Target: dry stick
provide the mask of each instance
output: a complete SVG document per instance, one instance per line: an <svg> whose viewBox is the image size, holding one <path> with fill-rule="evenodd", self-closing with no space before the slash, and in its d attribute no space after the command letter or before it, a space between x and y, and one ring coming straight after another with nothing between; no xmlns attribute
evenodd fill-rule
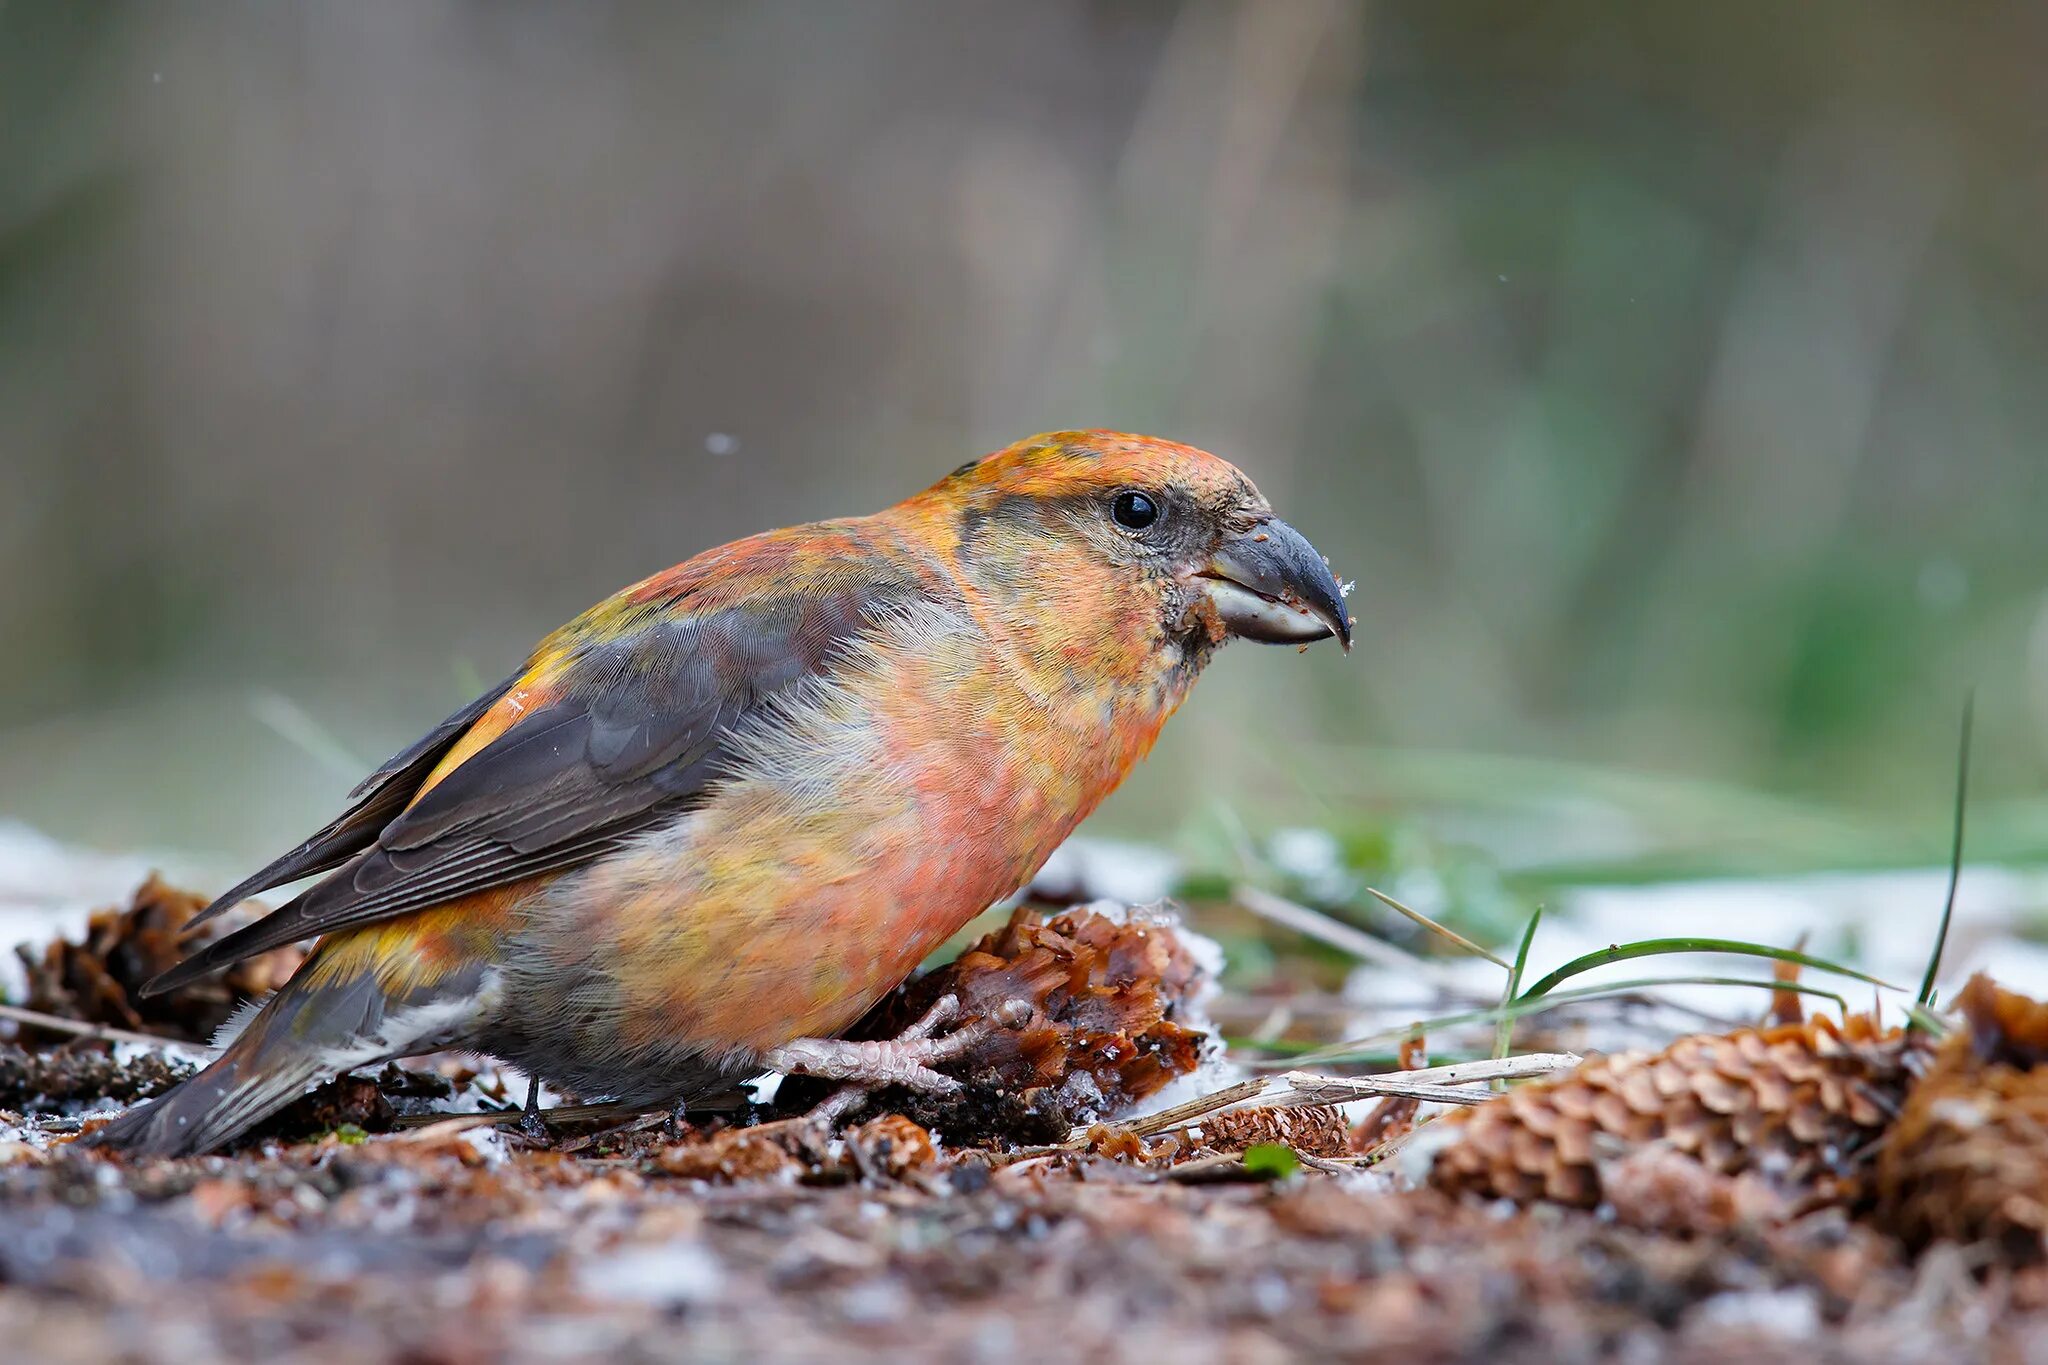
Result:
<svg viewBox="0 0 2048 1365"><path fill-rule="evenodd" d="M0 1004L0 1017L47 1030L109 1042L131 1042L159 1048L172 1047L192 1048L198 1046L184 1040L146 1034L116 1027L77 1021L18 1006Z"/></svg>
<svg viewBox="0 0 2048 1365"><path fill-rule="evenodd" d="M1141 1136L1150 1136L1263 1094L1271 1079L1261 1077L1241 1082L1140 1118L1128 1125L1131 1131ZM1086 1135L1084 1129L1070 1136L1069 1142Z"/></svg>
<svg viewBox="0 0 2048 1365"><path fill-rule="evenodd" d="M465 1114L442 1114L415 1116L402 1116L393 1124L397 1131L391 1140L402 1143L428 1143L443 1137L453 1136L472 1129L501 1126L505 1116L490 1111ZM408 1117L417 1121L412 1123L407 1122ZM516 1119L517 1111L511 1116Z"/></svg>
<svg viewBox="0 0 2048 1365"><path fill-rule="evenodd" d="M1327 1174L1349 1175L1358 1168L1353 1158L1348 1165L1346 1159L1327 1158L1296 1150L1295 1155L1304 1167Z"/></svg>
<svg viewBox="0 0 2048 1365"><path fill-rule="evenodd" d="M1478 1060L1365 1077L1338 1076L1300 1070L1283 1073L1277 1079L1296 1090L1355 1090L1360 1097L1387 1093L1385 1086L1396 1083L1415 1083L1454 1086L1543 1075L1577 1066L1583 1059L1571 1052L1525 1054L1507 1058Z"/></svg>
<svg viewBox="0 0 2048 1365"><path fill-rule="evenodd" d="M1478 1104L1493 1098L1493 1092L1464 1088L1500 1077L1510 1078L1542 1074L1578 1064L1579 1058L1569 1053L1544 1053L1496 1060L1489 1059L1366 1077L1344 1077L1297 1071L1240 1082L1135 1120L1124 1126L1136 1136L1150 1137L1255 1099L1279 1107L1342 1102L1391 1095L1441 1103ZM1069 1137L1068 1146L1086 1141L1086 1128L1077 1128ZM1277 1080L1282 1089L1269 1095Z"/></svg>
<svg viewBox="0 0 2048 1365"><path fill-rule="evenodd" d="M1497 1097L1494 1091L1476 1091L1467 1088L1385 1077L1362 1078L1316 1077L1322 1083L1305 1088L1291 1088L1262 1098L1262 1104L1269 1107L1287 1108L1320 1104L1338 1104L1371 1098L1386 1097L1404 1098L1430 1103L1471 1105L1483 1103Z"/></svg>
<svg viewBox="0 0 2048 1365"><path fill-rule="evenodd" d="M1279 1078L1286 1088L1262 1098L1266 1106L1281 1107L1348 1103L1369 1098L1392 1097L1447 1104L1479 1104L1493 1098L1497 1092L1471 1090L1469 1085L1497 1078L1546 1074L1578 1063L1575 1054L1533 1054L1525 1058L1504 1059L1502 1063L1468 1063L1457 1066L1362 1077L1338 1076L1299 1071L1285 1073ZM1459 1073L1447 1081L1432 1073Z"/></svg>
<svg viewBox="0 0 2048 1365"><path fill-rule="evenodd" d="M1495 1004L1494 994L1478 992L1458 981L1454 973L1336 919L1255 886L1240 884L1231 891L1235 902L1255 915L1337 948L1359 959L1430 982L1444 995L1475 1003Z"/></svg>

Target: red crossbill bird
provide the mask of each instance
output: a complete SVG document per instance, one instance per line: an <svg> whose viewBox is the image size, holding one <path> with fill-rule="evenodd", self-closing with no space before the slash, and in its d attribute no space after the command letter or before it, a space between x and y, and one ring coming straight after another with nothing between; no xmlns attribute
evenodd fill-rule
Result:
<svg viewBox="0 0 2048 1365"><path fill-rule="evenodd" d="M558 1088L645 1108L672 1106L766 1069L942 1088L958 1084L926 1066L947 1051L930 1023L895 1044L851 1043L835 1038L972 917L1018 889L1147 752L1215 650L1232 636L1276 644L1351 637L1342 591L1324 560L1229 462L1164 440L1090 430L1038 436L971 463L883 513L764 533L710 550L619 592L544 639L520 670L370 774L333 822L222 896L199 917L212 918L262 891L320 876L284 906L204 947L145 988L157 994L274 946L319 937L304 963L196 1076L98 1130L98 1143L156 1155L202 1152L232 1140L328 1074L446 1047L489 1053Z"/></svg>

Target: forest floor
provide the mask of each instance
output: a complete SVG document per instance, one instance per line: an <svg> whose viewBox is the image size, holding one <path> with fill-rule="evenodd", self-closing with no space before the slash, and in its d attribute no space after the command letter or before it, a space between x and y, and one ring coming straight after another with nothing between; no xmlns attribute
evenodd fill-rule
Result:
<svg viewBox="0 0 2048 1365"><path fill-rule="evenodd" d="M1197 1101L1150 1123L1113 1113L1224 1085L1212 1047L1176 1053L1200 1026L1285 1054L1288 1034L1357 1030L1318 1022L1338 997L1315 987L1215 996L1198 941L1151 917L1024 917L875 1019L892 1027L937 990L1030 997L1030 1016L964 1065L994 1084L966 1109L887 1094L837 1127L801 1116L820 1091L799 1086L730 1114L589 1117L567 1108L545 1136L527 1134L502 1111L519 1093L472 1058L431 1059L327 1085L238 1152L141 1160L74 1145L115 1108L187 1075L227 995L135 1015L122 991L164 955L191 900L156 885L59 946L27 950L29 1013L0 1062L0 1356L32 1361L599 1360L1282 1361L2048 1361L2048 1282L2038 1236L2048 1128L2007 1123L2048 1109L2019 1093L1960 1118L1954 1094L1914 1122L1962 1121L1957 1142L1910 1140L1938 1156L1993 1130L2020 1134L1989 1163L2034 1159L1949 1239L1927 1234L1984 1189L1937 1162L1926 1188L1958 1191L1932 1213L1879 1178L1927 1077L1972 1061L1905 1032L1804 1023L1789 996L1763 1030L1636 995L1585 1002L1515 1036L1567 1070L1497 1094L1440 1068L1418 1077L1454 1103L1426 1104L1400 1090L1397 1066L1426 1067L1413 1043L1396 1062L1331 1069L1395 1076L1390 1093L1319 1095L1299 1071L1229 1105ZM1646 1072L1570 1056L1646 1046ZM1454 1180L1428 1154L1452 1141L1468 1156ZM33 1023L39 1012L80 1021L69 1031Z"/></svg>
<svg viewBox="0 0 2048 1365"><path fill-rule="evenodd" d="M1294 1359L1418 1361L1572 1360L1842 1361L2038 1359L2048 1316L2011 1311L2012 1286L1956 1251L1910 1261L1888 1240L1830 1211L1788 1225L1671 1233L1627 1227L1597 1214L1542 1207L1523 1212L1393 1186L1382 1175L1304 1170L1278 1179L1179 1180L1087 1153L1005 1165L978 1152L940 1153L878 1133L853 1134L830 1161L706 1176L683 1146L642 1135L567 1156L434 1129L360 1141L331 1137L228 1157L128 1164L84 1155L19 1156L0 1178L0 1330L17 1360L836 1360L1261 1362Z"/></svg>

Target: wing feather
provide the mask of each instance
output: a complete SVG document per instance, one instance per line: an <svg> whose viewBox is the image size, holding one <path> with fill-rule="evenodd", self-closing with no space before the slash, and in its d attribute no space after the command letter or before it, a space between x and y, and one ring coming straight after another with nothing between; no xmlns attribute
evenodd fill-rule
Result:
<svg viewBox="0 0 2048 1365"><path fill-rule="evenodd" d="M653 613L640 627L581 649L561 675L553 695L420 794L427 773L511 683L489 694L372 776L355 805L326 830L229 893L234 897L290 879L278 874L318 857L330 875L267 917L216 941L149 983L144 994L162 993L242 958L300 939L369 924L590 860L621 846L630 836L698 804L728 762L731 731L767 700L831 668L846 644L923 591L905 577L782 595L685 615Z"/></svg>
<svg viewBox="0 0 2048 1365"><path fill-rule="evenodd" d="M452 715L419 740L381 765L349 793L350 805L327 826L218 897L185 925L187 931L215 918L261 892L339 867L373 844L381 830L407 806L427 776L461 737L520 677L517 673Z"/></svg>

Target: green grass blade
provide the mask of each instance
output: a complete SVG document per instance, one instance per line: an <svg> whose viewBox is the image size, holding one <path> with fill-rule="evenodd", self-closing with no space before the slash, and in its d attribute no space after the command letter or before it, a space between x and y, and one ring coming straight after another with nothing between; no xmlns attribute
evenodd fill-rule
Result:
<svg viewBox="0 0 2048 1365"><path fill-rule="evenodd" d="M1937 1039L1944 1037L1949 1030L1949 1024L1928 1007L1915 1004L1907 1008L1907 1013L1910 1027L1924 1032Z"/></svg>
<svg viewBox="0 0 2048 1365"><path fill-rule="evenodd" d="M1945 902L1934 942L1916 1001L1923 1009L1930 1004L1951 921L1962 868L1967 797L1975 698L1973 691L1966 699L1963 713L1957 765L1957 778L1954 803L1950 873Z"/></svg>
<svg viewBox="0 0 2048 1365"><path fill-rule="evenodd" d="M1789 983L1768 979L1698 975L1658 978L1640 978L1551 992L1533 998L1527 994L1505 1005L1423 1019L1294 1056L1279 1065L1296 1067L1335 1063L1373 1054L1368 1050L1454 1028L1525 1018L1573 1003L1628 994L1667 986L1688 985L1728 986L1790 991L1831 1001L1845 1016L1849 1011L1848 1001L1840 993L1802 983Z"/></svg>
<svg viewBox="0 0 2048 1365"><path fill-rule="evenodd" d="M1512 965L1509 969L1500 1006L1504 1011L1511 1007L1520 989L1530 947L1542 919L1543 909L1540 903L1532 913L1522 936ZM1497 1026L1493 1056L1497 1059L1507 1057L1511 1044L1515 1017L1504 1013Z"/></svg>
<svg viewBox="0 0 2048 1365"><path fill-rule="evenodd" d="M1531 1000L1545 995L1562 982L1590 970L1613 963L1652 956L1686 953L1719 953L1750 956L1790 962L1893 990L1901 988L1863 972L1794 950L1743 941L1708 938L1683 937L1646 940L1613 946L1576 958L1553 971L1523 993L1520 1000Z"/></svg>

